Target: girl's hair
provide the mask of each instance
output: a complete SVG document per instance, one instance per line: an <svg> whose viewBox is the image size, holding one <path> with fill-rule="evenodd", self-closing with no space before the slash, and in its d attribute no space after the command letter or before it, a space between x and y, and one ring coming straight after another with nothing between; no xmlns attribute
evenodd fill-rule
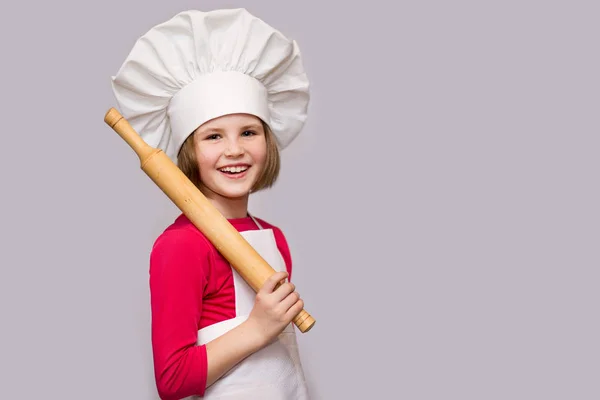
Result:
<svg viewBox="0 0 600 400"><path fill-rule="evenodd" d="M280 155L274 135L268 125L261 121L265 134L267 152L265 164L262 172L250 192L256 192L272 186L276 181L279 175L280 167ZM178 154L177 163L179 167L182 171L195 186L199 188L201 183L199 171L194 148L194 134L190 134L184 142Z"/></svg>

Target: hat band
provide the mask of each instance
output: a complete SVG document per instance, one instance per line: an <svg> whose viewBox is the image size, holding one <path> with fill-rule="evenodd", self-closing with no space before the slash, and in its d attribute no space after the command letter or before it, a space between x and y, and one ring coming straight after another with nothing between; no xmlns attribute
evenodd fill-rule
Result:
<svg viewBox="0 0 600 400"><path fill-rule="evenodd" d="M265 123L269 124L268 93L263 84L256 79L245 74L235 71L215 72L200 76L184 87L171 99L168 109L174 143L178 150L188 136L200 126L211 119L230 114L243 113L254 115L262 119Z"/></svg>

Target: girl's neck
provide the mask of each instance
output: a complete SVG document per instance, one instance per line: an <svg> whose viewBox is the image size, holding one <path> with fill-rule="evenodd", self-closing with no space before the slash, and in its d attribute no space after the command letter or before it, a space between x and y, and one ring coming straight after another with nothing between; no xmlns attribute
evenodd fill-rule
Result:
<svg viewBox="0 0 600 400"><path fill-rule="evenodd" d="M201 190L214 207L227 219L236 219L248 217L248 206L249 194L245 196L237 198L227 198L220 195L209 190Z"/></svg>

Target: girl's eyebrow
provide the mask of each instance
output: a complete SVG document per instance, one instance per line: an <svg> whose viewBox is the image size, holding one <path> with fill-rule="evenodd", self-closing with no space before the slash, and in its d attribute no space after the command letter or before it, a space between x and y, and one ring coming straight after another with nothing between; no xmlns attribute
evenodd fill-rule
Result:
<svg viewBox="0 0 600 400"><path fill-rule="evenodd" d="M223 129L216 127L205 127L198 130L198 133L201 135L218 133L222 133L223 131Z"/></svg>
<svg viewBox="0 0 600 400"><path fill-rule="evenodd" d="M263 127L262 126L258 124L249 124L242 127L241 130L246 130L250 129L259 130Z"/></svg>
<svg viewBox="0 0 600 400"><path fill-rule="evenodd" d="M205 127L199 130L198 129L198 134L202 135L206 134L223 133L224 129L217 127ZM263 127L259 124L253 123L249 124L248 124L241 127L240 130L243 131L250 129L257 130L259 130Z"/></svg>

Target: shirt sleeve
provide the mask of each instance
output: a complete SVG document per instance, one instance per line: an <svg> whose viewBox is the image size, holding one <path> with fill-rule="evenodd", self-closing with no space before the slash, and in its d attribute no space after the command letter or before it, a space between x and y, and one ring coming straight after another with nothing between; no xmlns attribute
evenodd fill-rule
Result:
<svg viewBox="0 0 600 400"><path fill-rule="evenodd" d="M150 271L149 280L151 303L152 324L151 329L155 379L160 398L164 400L179 399L193 395L204 396L207 376L207 358L205 345L197 345L198 323L202 312L203 296L207 283L207 278L210 265L210 249L205 239L193 232L182 229L164 232L155 242L150 258Z"/></svg>

